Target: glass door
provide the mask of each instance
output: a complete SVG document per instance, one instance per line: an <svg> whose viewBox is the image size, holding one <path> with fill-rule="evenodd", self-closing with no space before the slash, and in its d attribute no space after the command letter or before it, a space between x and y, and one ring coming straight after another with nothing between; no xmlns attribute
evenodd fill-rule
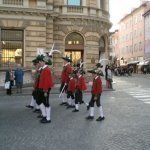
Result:
<svg viewBox="0 0 150 150"><path fill-rule="evenodd" d="M72 65L76 65L80 60L81 58L83 60L82 56L83 58L83 52L82 51L74 50L75 51L71 50L66 50L65 52L65 56L66 56L70 57L72 61Z"/></svg>

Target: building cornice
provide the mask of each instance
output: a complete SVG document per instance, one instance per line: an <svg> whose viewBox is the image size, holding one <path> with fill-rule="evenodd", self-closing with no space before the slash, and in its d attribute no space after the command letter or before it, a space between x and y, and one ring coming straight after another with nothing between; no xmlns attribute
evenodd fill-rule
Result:
<svg viewBox="0 0 150 150"><path fill-rule="evenodd" d="M18 14L29 15L44 16L58 16L58 13L54 13L53 10L40 9L26 8L20 8L14 7L16 8L12 7L1 7L0 5L0 14Z"/></svg>
<svg viewBox="0 0 150 150"><path fill-rule="evenodd" d="M106 23L111 25L111 21L110 23L109 19L96 17L91 16L87 16L75 15L68 15L64 14L66 15L59 15L58 18L61 19L77 19L81 20L94 21Z"/></svg>
<svg viewBox="0 0 150 150"><path fill-rule="evenodd" d="M146 11L143 15L145 18L149 13L150 15L150 10Z"/></svg>
<svg viewBox="0 0 150 150"><path fill-rule="evenodd" d="M131 13L128 14L123 17L119 22L120 22L124 21L127 17L132 16L132 14L138 10L140 10L142 8L147 6L148 4L149 6L149 2L146 2L142 4L138 7L132 10Z"/></svg>

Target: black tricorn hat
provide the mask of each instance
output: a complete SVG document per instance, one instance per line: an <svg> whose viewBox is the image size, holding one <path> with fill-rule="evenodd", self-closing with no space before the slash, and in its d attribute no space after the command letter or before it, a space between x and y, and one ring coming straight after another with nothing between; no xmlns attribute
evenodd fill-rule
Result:
<svg viewBox="0 0 150 150"><path fill-rule="evenodd" d="M45 55L38 55L36 59L39 61L43 61L48 65L52 65L52 63L51 58L47 55L43 56Z"/></svg>
<svg viewBox="0 0 150 150"><path fill-rule="evenodd" d="M97 63L96 66L98 68L102 68L104 66L100 64L102 63Z"/></svg>
<svg viewBox="0 0 150 150"><path fill-rule="evenodd" d="M90 70L87 72L94 74L101 75L99 76L104 76L102 71L98 69L92 69L94 70Z"/></svg>
<svg viewBox="0 0 150 150"><path fill-rule="evenodd" d="M75 74L79 73L78 72L78 69L74 69L73 72Z"/></svg>
<svg viewBox="0 0 150 150"><path fill-rule="evenodd" d="M35 58L39 61L43 60L44 56L45 55L39 55Z"/></svg>
<svg viewBox="0 0 150 150"><path fill-rule="evenodd" d="M66 57L62 57L62 59L66 60L68 62L72 62L72 61L67 55Z"/></svg>
<svg viewBox="0 0 150 150"><path fill-rule="evenodd" d="M95 69L91 70L86 71L93 74L96 74Z"/></svg>
<svg viewBox="0 0 150 150"><path fill-rule="evenodd" d="M32 63L35 65L40 62L39 61L36 57L35 59L32 60Z"/></svg>
<svg viewBox="0 0 150 150"><path fill-rule="evenodd" d="M84 73L85 75L85 71L83 69L79 69L79 71L78 72L83 75Z"/></svg>

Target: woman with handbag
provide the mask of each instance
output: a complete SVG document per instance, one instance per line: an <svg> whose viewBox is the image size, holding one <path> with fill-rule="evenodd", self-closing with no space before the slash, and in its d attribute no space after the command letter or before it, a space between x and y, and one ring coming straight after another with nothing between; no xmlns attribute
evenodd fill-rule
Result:
<svg viewBox="0 0 150 150"><path fill-rule="evenodd" d="M14 75L13 71L11 67L8 67L10 68L6 71L5 80L5 85L6 93L7 95L11 95L12 93L12 88L14 80Z"/></svg>

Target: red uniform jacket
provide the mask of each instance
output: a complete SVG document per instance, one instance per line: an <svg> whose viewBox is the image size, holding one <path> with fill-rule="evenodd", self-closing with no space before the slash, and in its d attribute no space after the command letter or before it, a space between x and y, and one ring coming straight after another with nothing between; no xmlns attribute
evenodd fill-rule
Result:
<svg viewBox="0 0 150 150"><path fill-rule="evenodd" d="M87 88L85 81L85 78L83 76L79 76L81 77L78 77L76 88L80 90L81 91L85 91Z"/></svg>
<svg viewBox="0 0 150 150"><path fill-rule="evenodd" d="M41 89L46 92L47 92L49 88L52 88L54 84L53 81L51 72L49 67L47 66L43 69L42 70L40 75L39 84L39 89Z"/></svg>
<svg viewBox="0 0 150 150"><path fill-rule="evenodd" d="M69 81L69 75L72 71L72 68L70 64L66 64L68 65L64 66L61 77L62 81L62 83L67 83L68 85Z"/></svg>
<svg viewBox="0 0 150 150"><path fill-rule="evenodd" d="M72 92L73 94L75 92L76 86L76 80L73 78L71 78L68 84L68 89L67 90Z"/></svg>
<svg viewBox="0 0 150 150"><path fill-rule="evenodd" d="M97 77L97 78L93 80L92 91L91 90L92 94L97 95L101 94L102 92L102 82L100 77Z"/></svg>

